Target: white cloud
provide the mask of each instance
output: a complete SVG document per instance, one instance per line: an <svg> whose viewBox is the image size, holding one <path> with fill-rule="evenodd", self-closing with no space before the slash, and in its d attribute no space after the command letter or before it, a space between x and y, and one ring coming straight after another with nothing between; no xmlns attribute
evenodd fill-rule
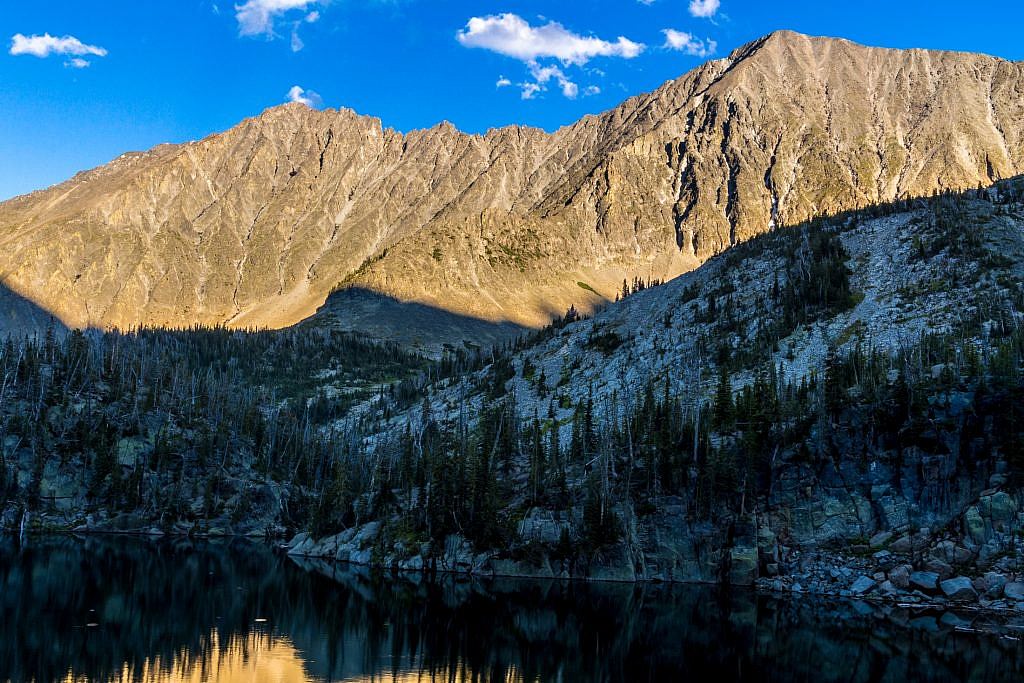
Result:
<svg viewBox="0 0 1024 683"><path fill-rule="evenodd" d="M686 53L686 54L698 57L707 57L715 53L717 49L717 45L716 41L710 39L704 40L699 39L689 33L672 29L665 29L661 32L666 36L665 48Z"/></svg>
<svg viewBox="0 0 1024 683"><path fill-rule="evenodd" d="M521 90L521 95L522 99L527 100L534 99L536 94L544 89L539 83L527 82L520 84Z"/></svg>
<svg viewBox="0 0 1024 683"><path fill-rule="evenodd" d="M699 18L710 18L714 16L720 7L720 0L690 0L689 7L689 13L693 16Z"/></svg>
<svg viewBox="0 0 1024 683"><path fill-rule="evenodd" d="M585 89L584 94L587 96L592 96L600 94L602 92L601 88L595 85L590 85Z"/></svg>
<svg viewBox="0 0 1024 683"><path fill-rule="evenodd" d="M246 0L243 5L235 5L236 16L239 26L239 33L243 36L256 36L260 35L273 36L275 23L277 19L294 10L301 10L305 12L312 6L320 4L322 0ZM306 15L306 20L311 23L320 17L318 12L313 11ZM315 19L308 19L315 15Z"/></svg>
<svg viewBox="0 0 1024 683"><path fill-rule="evenodd" d="M311 108L319 108L323 104L322 99L318 93L310 90L306 90L300 86L296 85L289 90L287 97L289 101L299 103Z"/></svg>
<svg viewBox="0 0 1024 683"><path fill-rule="evenodd" d="M556 81L562 93L566 98L575 99L579 93L578 85L571 80L557 65L543 66L533 60L527 65L534 82L527 85L539 85L539 91L529 87L531 96L537 92L546 90L546 85L552 80Z"/></svg>
<svg viewBox="0 0 1024 683"><path fill-rule="evenodd" d="M556 58L566 65L582 65L597 56L629 58L637 57L646 47L621 35L614 43L592 36L583 36L573 33L557 22L552 21L540 26L533 26L516 14L505 13L498 15L471 18L464 29L457 34L458 41L465 47L486 49L527 62L543 58Z"/></svg>
<svg viewBox="0 0 1024 683"><path fill-rule="evenodd" d="M573 33L557 22L551 21L535 27L516 14L505 13L471 18L464 29L457 33L456 38L464 47L486 49L524 62L532 79L518 84L522 98L529 100L548 90L548 85L554 81L565 98L574 99L580 95L580 86L564 71L572 66L581 67L596 57L636 58L646 47L621 35L615 42ZM512 85L511 80L501 75L497 83L498 89ZM584 89L584 94L594 94L594 85ZM545 59L560 62L546 65L540 61Z"/></svg>
<svg viewBox="0 0 1024 683"><path fill-rule="evenodd" d="M304 19L306 23L316 23L320 19L320 15L319 11L313 11L306 15L305 19Z"/></svg>
<svg viewBox="0 0 1024 683"><path fill-rule="evenodd" d="M107 55L108 51L102 47L85 44L73 36L54 37L49 34L26 36L20 33L13 36L9 54L14 55L30 55L42 58L48 57L52 54L81 56L88 55L103 57Z"/></svg>
<svg viewBox="0 0 1024 683"><path fill-rule="evenodd" d="M87 60L77 57L64 61L64 66L72 68L81 69L91 66L91 62Z"/></svg>

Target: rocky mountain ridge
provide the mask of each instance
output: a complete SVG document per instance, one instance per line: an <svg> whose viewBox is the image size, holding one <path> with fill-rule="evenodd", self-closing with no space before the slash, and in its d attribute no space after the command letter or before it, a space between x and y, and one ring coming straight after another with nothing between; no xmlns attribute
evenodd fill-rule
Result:
<svg viewBox="0 0 1024 683"><path fill-rule="evenodd" d="M348 110L315 111L299 105L282 105L207 140L128 154L59 185L0 204L0 275L6 287L72 326L118 327L223 324L235 327L284 327L315 315L326 300L322 319L341 328L358 329L361 318L348 316L344 290L355 288L485 321L537 327L574 305L583 312L613 298L623 277L667 279L692 269L714 254L779 225L799 223L814 216L942 190L976 187L1024 170L1024 66L991 57L947 52L867 48L845 41L779 31L619 106L551 133L517 126L469 136L446 124L404 135Z"/></svg>

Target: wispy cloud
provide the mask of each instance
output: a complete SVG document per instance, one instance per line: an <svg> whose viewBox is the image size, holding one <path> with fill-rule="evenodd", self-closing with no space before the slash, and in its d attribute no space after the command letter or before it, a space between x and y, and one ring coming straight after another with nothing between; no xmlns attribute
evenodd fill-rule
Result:
<svg viewBox="0 0 1024 683"><path fill-rule="evenodd" d="M320 19L320 13L315 7L325 4L326 0L247 0L242 5L235 5L235 14L241 36L253 37L262 36L273 38L277 36L275 29L279 22L291 23L291 35L290 44L293 51L300 51L305 46L298 34L298 29L301 23L314 23Z"/></svg>
<svg viewBox="0 0 1024 683"><path fill-rule="evenodd" d="M689 13L693 16L699 18L713 18L720 8L720 0L690 0L689 7Z"/></svg>
<svg viewBox="0 0 1024 683"><path fill-rule="evenodd" d="M557 83L562 94L569 99L575 99L580 91L578 85L567 77L563 70L556 65L542 66L535 61L528 63L529 72L534 79L532 83L522 84L531 86L522 88L523 99L532 99L536 93L546 90L547 84L553 80ZM535 85L540 86L539 88L531 87Z"/></svg>
<svg viewBox="0 0 1024 683"><path fill-rule="evenodd" d="M581 67L597 57L632 59L641 54L646 46L622 36L613 41L574 33L558 22L552 21L535 26L516 14L506 13L472 18L456 36L459 43L468 48L485 49L524 62L531 79L518 84L523 99L533 99L548 89L549 84L555 83L563 96L574 100L580 93L580 87L565 71L571 67ZM503 76L498 81L499 88L511 85L511 81ZM590 86L584 90L585 94L595 94L600 90Z"/></svg>
<svg viewBox="0 0 1024 683"><path fill-rule="evenodd" d="M711 39L703 40L697 38L690 33L673 29L665 29L661 32L667 37L664 46L667 49L684 52L686 54L698 57L708 57L715 53L717 49L717 42Z"/></svg>
<svg viewBox="0 0 1024 683"><path fill-rule="evenodd" d="M101 57L105 57L109 52L104 48L86 44L74 36L55 37L49 34L26 36L20 33L13 35L9 54L17 56L22 55L29 55L41 58L45 58L51 55L66 55L80 57L89 55ZM82 62L89 63L85 60L77 60Z"/></svg>
<svg viewBox="0 0 1024 683"><path fill-rule="evenodd" d="M307 90L298 85L294 85L289 91L287 95L288 101L302 104L311 108L318 108L322 106L323 102L319 94L314 91Z"/></svg>

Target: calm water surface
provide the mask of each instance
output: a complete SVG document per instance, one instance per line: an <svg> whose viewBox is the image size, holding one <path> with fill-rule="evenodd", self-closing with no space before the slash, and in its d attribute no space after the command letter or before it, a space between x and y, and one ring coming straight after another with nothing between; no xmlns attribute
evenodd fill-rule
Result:
<svg viewBox="0 0 1024 683"><path fill-rule="evenodd" d="M965 632L971 620L957 621L940 615L810 599L778 600L749 593L725 593L701 587L599 585L512 581L416 583L400 579L385 579L319 563L301 565L259 544L243 542L205 543L91 537L36 540L23 550L0 544L0 681L487 681L822 681L1024 681L1024 645L1012 625L998 625L994 633Z"/></svg>

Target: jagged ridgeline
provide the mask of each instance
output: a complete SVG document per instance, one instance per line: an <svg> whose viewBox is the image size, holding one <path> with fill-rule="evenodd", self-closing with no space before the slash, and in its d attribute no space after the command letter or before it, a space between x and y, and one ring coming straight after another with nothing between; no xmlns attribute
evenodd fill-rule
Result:
<svg viewBox="0 0 1024 683"><path fill-rule="evenodd" d="M890 535L895 558L906 535L913 551L948 543L950 560L979 571L1019 562L1017 499L1024 461L1022 456L1024 197L1019 181L983 190L903 201L815 220L756 237L665 285L627 287L628 297L587 319L572 310L555 323L493 353L450 355L440 363L315 326L255 334L221 330L72 335L8 342L3 348L4 497L9 521L24 508L38 524L66 527L297 533L292 551L392 566L602 577L749 581L793 570L805 548L853 554L845 565L875 562L867 541Z"/></svg>
<svg viewBox="0 0 1024 683"><path fill-rule="evenodd" d="M478 324L431 326L422 314L416 319L426 343L508 339L522 326L539 327L574 304L583 314L616 297L623 279L666 280L693 269L711 256L776 226L907 197L979 187L1024 172L1024 66L992 57L952 52L868 48L845 41L779 31L600 114L550 133L527 127L508 127L470 136L447 124L402 134L351 111L315 111L297 104L275 108L205 140L129 154L53 187L0 204L0 275L7 287L73 327L227 325L234 328L284 327L316 315L330 324L394 339L410 328L406 316L382 300L328 296L338 290L372 291L395 300L474 319ZM499 324L489 331L479 321Z"/></svg>

